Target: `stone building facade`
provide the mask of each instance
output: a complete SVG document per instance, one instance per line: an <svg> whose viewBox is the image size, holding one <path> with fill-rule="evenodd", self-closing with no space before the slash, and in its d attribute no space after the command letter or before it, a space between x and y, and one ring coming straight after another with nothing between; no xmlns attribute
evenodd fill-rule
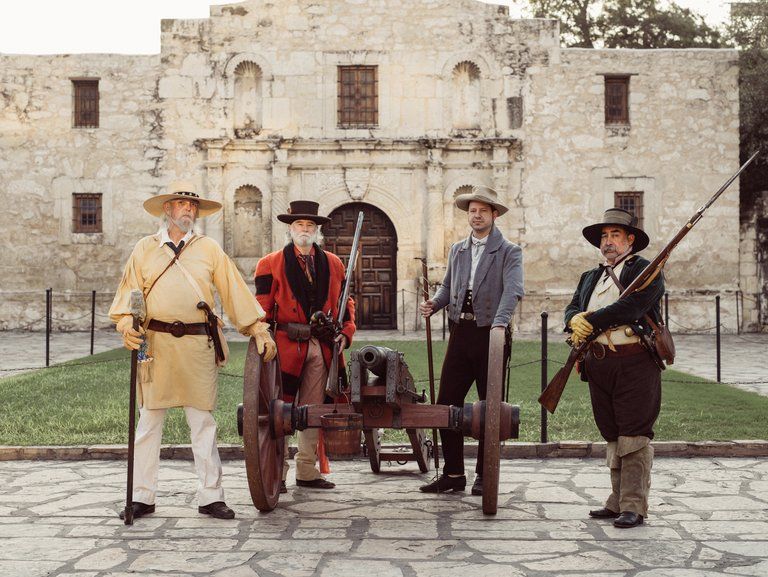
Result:
<svg viewBox="0 0 768 577"><path fill-rule="evenodd" d="M655 252L739 165L737 52L728 50L594 50L561 48L557 21L510 19L506 8L470 0L251 0L212 8L207 20L163 20L161 55L0 56L0 188L5 207L0 219L4 249L0 266L0 328L31 326L41 315L45 287L59 293L64 329L78 325L76 295L96 289L107 301L134 242L157 226L140 206L174 177L192 178L206 196L222 201L226 209L200 226L222 244L248 278L260 256L283 245L285 228L273 218L297 198L313 198L334 221L325 230L330 248L345 253L358 211L366 213L362 256L354 287L364 328L400 328L415 324L420 257L428 258L431 281L441 280L449 245L467 234L466 220L453 206L453 198L476 183L494 187L511 211L497 222L506 236L524 247L527 293L516 320L522 329L535 329L542 309L558 318L581 273L599 257L580 236L580 229L619 201L639 209L652 241L647 253ZM683 243L667 267L671 318L687 328L700 329L714 325L714 293L723 295L723 322L728 329L742 328L757 328L759 284L745 279L757 266L746 250L740 252L738 189L734 184ZM98 80L98 128L77 127L75 85L80 80ZM101 204L101 232L74 232L82 222L75 196L94 193ZM749 299L736 298L748 285Z"/></svg>

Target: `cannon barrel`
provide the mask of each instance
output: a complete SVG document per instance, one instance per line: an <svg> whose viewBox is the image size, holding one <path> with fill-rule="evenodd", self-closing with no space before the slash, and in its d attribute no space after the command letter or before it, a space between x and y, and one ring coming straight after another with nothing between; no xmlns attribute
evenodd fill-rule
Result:
<svg viewBox="0 0 768 577"><path fill-rule="evenodd" d="M387 365L387 355L392 352L392 349L385 347L372 345L368 345L359 349L358 356L362 366L374 374L380 377L386 377Z"/></svg>

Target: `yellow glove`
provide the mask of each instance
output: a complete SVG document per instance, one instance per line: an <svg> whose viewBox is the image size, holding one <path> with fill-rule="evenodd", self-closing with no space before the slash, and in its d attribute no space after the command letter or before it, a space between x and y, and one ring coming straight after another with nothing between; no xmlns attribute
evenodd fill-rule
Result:
<svg viewBox="0 0 768 577"><path fill-rule="evenodd" d="M573 332L572 341L577 345L591 335L594 329L592 325L586 320L586 316L592 312L590 311L579 313L573 316L569 322L569 326Z"/></svg>
<svg viewBox="0 0 768 577"><path fill-rule="evenodd" d="M123 336L123 344L126 349L133 350L139 349L144 339L142 335L146 332L140 325L138 331L133 329L133 315L126 315L120 319L116 326L116 330Z"/></svg>
<svg viewBox="0 0 768 577"><path fill-rule="evenodd" d="M253 337L256 343L258 353L262 355L265 362L268 362L275 358L277 351L276 345L268 329L269 327L268 323L260 321L252 325L248 329L248 334Z"/></svg>

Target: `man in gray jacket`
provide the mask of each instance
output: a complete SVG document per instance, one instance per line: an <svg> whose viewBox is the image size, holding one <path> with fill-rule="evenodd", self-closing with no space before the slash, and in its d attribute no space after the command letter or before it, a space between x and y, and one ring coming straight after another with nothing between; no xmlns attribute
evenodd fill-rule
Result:
<svg viewBox="0 0 768 577"><path fill-rule="evenodd" d="M471 193L458 196L455 201L458 208L468 213L468 221L472 231L468 238L453 245L450 250L446 273L442 285L433 298L420 304L420 312L427 318L447 305L451 331L440 380L437 404L462 406L472 383L476 381L479 398L485 400L488 369L488 355L490 331L492 327L508 327L518 301L523 297L523 272L521 248L507 240L494 225L496 218L506 213L508 209L496 200L496 192L489 188L476 186ZM443 476L419 489L425 492L464 491L466 484L463 457L463 436L458 432L441 428L441 440L444 459ZM475 478L472 490L473 495L482 495L483 441L480 441Z"/></svg>

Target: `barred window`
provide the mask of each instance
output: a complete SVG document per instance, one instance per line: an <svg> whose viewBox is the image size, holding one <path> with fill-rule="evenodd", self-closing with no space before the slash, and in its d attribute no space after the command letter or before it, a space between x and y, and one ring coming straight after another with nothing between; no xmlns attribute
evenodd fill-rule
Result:
<svg viewBox="0 0 768 577"><path fill-rule="evenodd" d="M363 128L376 127L378 123L378 89L377 66L338 66L338 127L343 128Z"/></svg>
<svg viewBox="0 0 768 577"><path fill-rule="evenodd" d="M643 191L619 191L614 193L614 204L616 208L620 208L634 215L637 220L636 227L643 229Z"/></svg>
<svg viewBox="0 0 768 577"><path fill-rule="evenodd" d="M73 193L73 232L78 233L102 233L102 194L91 194Z"/></svg>
<svg viewBox="0 0 768 577"><path fill-rule="evenodd" d="M97 128L99 125L99 79L92 79L90 80L72 80L73 90L73 126L85 128Z"/></svg>
<svg viewBox="0 0 768 577"><path fill-rule="evenodd" d="M605 124L629 124L629 103L628 99L629 89L629 76L605 76Z"/></svg>

